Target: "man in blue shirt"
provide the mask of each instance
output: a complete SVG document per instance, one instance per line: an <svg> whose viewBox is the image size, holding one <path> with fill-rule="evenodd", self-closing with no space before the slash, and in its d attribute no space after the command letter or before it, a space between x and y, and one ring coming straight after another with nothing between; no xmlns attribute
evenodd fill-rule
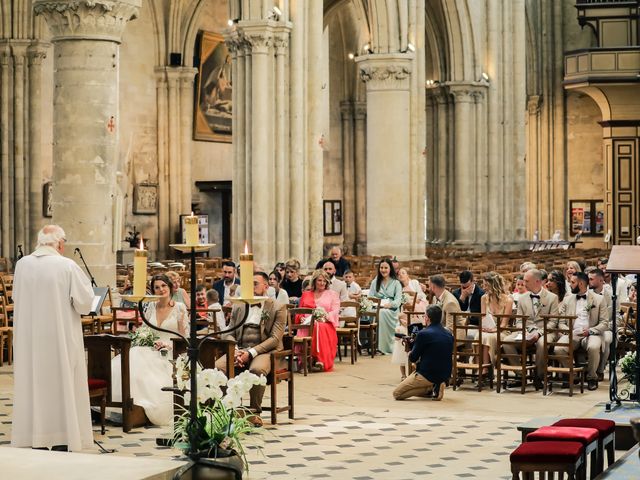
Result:
<svg viewBox="0 0 640 480"><path fill-rule="evenodd" d="M414 374L409 376L394 390L393 395L396 400L403 400L413 396L425 396L434 394L433 399L439 401L444 397L445 383L450 377L452 368L452 356L454 340L452 334L441 325L442 311L439 306L435 305L428 308L426 312L428 319L429 326L418 333L409 357L409 361L417 363L417 370Z"/></svg>

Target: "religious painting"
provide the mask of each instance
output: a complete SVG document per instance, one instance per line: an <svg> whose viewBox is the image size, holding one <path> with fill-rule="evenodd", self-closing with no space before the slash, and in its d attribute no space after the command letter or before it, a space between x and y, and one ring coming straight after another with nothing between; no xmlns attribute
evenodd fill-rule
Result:
<svg viewBox="0 0 640 480"><path fill-rule="evenodd" d="M157 214L157 185L153 184L139 184L134 186L133 199L133 214Z"/></svg>
<svg viewBox="0 0 640 480"><path fill-rule="evenodd" d="M326 200L323 202L324 208L324 236L342 235L342 200Z"/></svg>
<svg viewBox="0 0 640 480"><path fill-rule="evenodd" d="M46 182L43 186L43 216L48 218L52 218L52 196L53 186L52 182Z"/></svg>
<svg viewBox="0 0 640 480"><path fill-rule="evenodd" d="M194 126L194 139L218 142L231 142L232 134L232 91L231 56L221 35L202 31L199 46L199 70L197 84Z"/></svg>

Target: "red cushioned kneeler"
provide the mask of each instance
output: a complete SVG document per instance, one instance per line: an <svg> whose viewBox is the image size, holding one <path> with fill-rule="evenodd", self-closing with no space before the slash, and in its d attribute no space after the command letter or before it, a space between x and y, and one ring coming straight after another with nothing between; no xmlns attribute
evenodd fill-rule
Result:
<svg viewBox="0 0 640 480"><path fill-rule="evenodd" d="M588 418L571 418L569 419L563 419L555 423L554 426L565 426L589 428L597 429L599 433L598 446L598 460L597 473L601 473L604 469L604 451L607 450L607 462L610 467L615 461L615 422L611 420Z"/></svg>
<svg viewBox="0 0 640 480"><path fill-rule="evenodd" d="M567 473L569 479L576 479L576 473L583 473L584 463L584 447L580 442L562 441L535 441L523 443L510 454L511 470L514 478L519 478L520 472L560 472Z"/></svg>

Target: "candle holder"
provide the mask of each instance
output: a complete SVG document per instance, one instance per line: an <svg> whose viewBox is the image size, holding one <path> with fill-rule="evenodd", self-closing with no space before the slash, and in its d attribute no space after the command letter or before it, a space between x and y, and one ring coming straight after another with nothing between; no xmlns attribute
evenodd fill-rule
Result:
<svg viewBox="0 0 640 480"><path fill-rule="evenodd" d="M190 307L190 330L188 338L175 331L164 329L150 323L144 314L142 307L143 302L147 299L155 300L158 296L147 295L143 297L136 297L132 295L123 296L132 301L138 301L140 315L143 322L152 329L172 334L182 339L187 344L187 353L191 372L197 372L197 364L200 347L205 340L211 336L225 334L236 330L243 326L247 319L250 308L246 308L241 321L234 327L217 332L213 332L206 335L197 336L197 318L195 292L196 280L196 253L208 250L216 244L189 245L185 244L172 244L171 247L181 252L190 254L191 278ZM190 400L189 405L190 418L189 432L195 432L195 421L197 417L197 376L193 373L190 377ZM190 438L190 450L188 454L191 464L186 468L180 470L181 474L184 474L199 462L194 440ZM245 298L233 297L231 303L243 303L248 306L265 301L268 297L251 297ZM157 443L165 445L167 441L158 438Z"/></svg>

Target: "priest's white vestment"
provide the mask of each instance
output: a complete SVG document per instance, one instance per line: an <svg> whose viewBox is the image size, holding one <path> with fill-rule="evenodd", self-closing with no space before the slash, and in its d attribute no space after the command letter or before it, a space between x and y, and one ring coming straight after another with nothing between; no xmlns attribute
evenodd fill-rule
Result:
<svg viewBox="0 0 640 480"><path fill-rule="evenodd" d="M92 447L93 441L90 412L87 376L81 320L80 315L89 313L94 296L89 279L74 261L61 255L53 247L41 246L30 255L18 260L15 270L13 295L14 303L14 390L11 444L16 447L50 447L56 445L68 445L69 450L74 451Z"/></svg>

